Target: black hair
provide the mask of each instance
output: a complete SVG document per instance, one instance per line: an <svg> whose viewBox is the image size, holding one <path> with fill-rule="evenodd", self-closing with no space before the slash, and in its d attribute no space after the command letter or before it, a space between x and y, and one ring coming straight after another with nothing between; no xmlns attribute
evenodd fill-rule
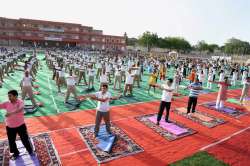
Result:
<svg viewBox="0 0 250 166"><path fill-rule="evenodd" d="M171 83L173 83L173 80L174 79L170 78L167 80Z"/></svg>
<svg viewBox="0 0 250 166"><path fill-rule="evenodd" d="M11 90L7 93L12 95L14 95L12 96L18 97L18 93L17 90Z"/></svg>
<svg viewBox="0 0 250 166"><path fill-rule="evenodd" d="M108 85L107 84L103 84L102 87L106 87L104 88L108 89Z"/></svg>

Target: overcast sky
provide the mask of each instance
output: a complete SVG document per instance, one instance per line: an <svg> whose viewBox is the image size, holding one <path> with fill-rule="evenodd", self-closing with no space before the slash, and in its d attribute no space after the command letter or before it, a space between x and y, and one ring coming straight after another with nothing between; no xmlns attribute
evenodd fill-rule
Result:
<svg viewBox="0 0 250 166"><path fill-rule="evenodd" d="M118 35L123 35L125 31L131 37L137 37L145 31L155 32L160 36L181 36L188 40L193 44L200 40L204 40L210 43L216 43L222 45L228 39L232 37L239 38L243 40L250 41L250 0L164 0L81 0L1 0L0 17L19 18L42 19L46 20L79 23L83 25L92 26L96 29L102 29L105 34Z"/></svg>

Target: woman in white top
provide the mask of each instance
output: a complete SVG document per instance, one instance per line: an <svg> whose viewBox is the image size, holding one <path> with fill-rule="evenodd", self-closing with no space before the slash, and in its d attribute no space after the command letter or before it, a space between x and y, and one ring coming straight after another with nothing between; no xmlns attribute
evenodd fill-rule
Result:
<svg viewBox="0 0 250 166"><path fill-rule="evenodd" d="M121 69L119 65L118 64L115 70L115 74L114 85L114 89L116 89L116 84L118 83L119 90L121 90Z"/></svg>
<svg viewBox="0 0 250 166"><path fill-rule="evenodd" d="M208 89L212 89L213 73L211 69L208 75L208 79L207 86Z"/></svg>
<svg viewBox="0 0 250 166"><path fill-rule="evenodd" d="M234 86L236 86L237 76L238 72L239 71L235 70L233 72L232 80L231 84Z"/></svg>
<svg viewBox="0 0 250 166"><path fill-rule="evenodd" d="M243 85L246 79L248 74L246 70L244 70L242 76L242 80L241 84Z"/></svg>
<svg viewBox="0 0 250 166"><path fill-rule="evenodd" d="M198 73L198 78L202 86L203 85L204 87L205 75L203 72L203 71L202 69L200 73Z"/></svg>
<svg viewBox="0 0 250 166"><path fill-rule="evenodd" d="M126 74L126 78L124 90L124 95L125 97L128 90L130 91L130 92L131 97L133 95L132 92L133 88L134 74L133 75L130 68Z"/></svg>

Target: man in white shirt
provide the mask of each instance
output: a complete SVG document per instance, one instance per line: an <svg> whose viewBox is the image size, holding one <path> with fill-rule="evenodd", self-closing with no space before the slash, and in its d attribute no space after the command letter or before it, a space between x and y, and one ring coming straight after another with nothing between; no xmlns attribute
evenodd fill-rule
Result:
<svg viewBox="0 0 250 166"><path fill-rule="evenodd" d="M126 78L124 90L124 95L125 97L128 90L129 88L130 94L132 97L133 83L134 79L134 75L132 73L130 68L126 74Z"/></svg>
<svg viewBox="0 0 250 166"><path fill-rule="evenodd" d="M37 105L35 100L33 96L32 85L33 87L32 78L29 74L29 71L25 71L25 75L20 84L22 92L22 100L24 100L27 95L28 95L28 96L30 99L32 103L33 107L36 107Z"/></svg>
<svg viewBox="0 0 250 166"><path fill-rule="evenodd" d="M82 61L79 69L79 74L78 85L79 85L82 79L83 78L85 86L86 85L87 85L86 77L85 70L85 65Z"/></svg>
<svg viewBox="0 0 250 166"><path fill-rule="evenodd" d="M159 85L155 85L155 87L157 87L163 90L162 94L161 101L158 114L157 119L157 124L158 126L161 119L162 115L164 111L165 108L166 110L166 114L165 121L168 123L170 123L169 118L169 113L171 105L172 98L174 89L172 85L173 83L173 79L168 79L168 80L165 84Z"/></svg>
<svg viewBox="0 0 250 166"><path fill-rule="evenodd" d="M77 77L73 76L73 72L71 69L69 74L71 74L66 78L67 86L67 90L65 98L65 103L68 103L68 100L71 93L73 94L76 101L78 101L77 95L76 92L76 86L75 88L76 82L76 78Z"/></svg>
<svg viewBox="0 0 250 166"><path fill-rule="evenodd" d="M112 134L110 128L110 115L109 110L110 112L110 106L109 104L110 100L116 100L120 98L121 96L121 95L114 97L112 97L110 92L108 90L108 86L109 85L105 84L103 85L102 86L101 91L94 93L96 94L89 94L84 96L88 98L90 98L93 100L94 100L98 101L96 114L95 127L94 131L95 133L95 137L99 136L98 135L101 122L102 118L104 119L106 127L106 131L110 134Z"/></svg>

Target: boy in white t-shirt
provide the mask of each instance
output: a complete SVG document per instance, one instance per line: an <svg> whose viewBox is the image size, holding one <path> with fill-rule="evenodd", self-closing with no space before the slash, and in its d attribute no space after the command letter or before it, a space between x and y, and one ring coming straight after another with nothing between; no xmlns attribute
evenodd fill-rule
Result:
<svg viewBox="0 0 250 166"><path fill-rule="evenodd" d="M159 85L155 85L155 87L157 87L163 90L162 94L161 101L158 114L157 119L157 124L158 126L161 119L162 115L164 111L165 108L166 110L166 114L165 121L168 123L170 123L169 118L169 113L171 105L172 98L174 89L175 88L171 85L173 85L173 79L168 79L168 80L165 84Z"/></svg>
<svg viewBox="0 0 250 166"><path fill-rule="evenodd" d="M101 86L101 91L94 93L96 94L91 94L85 95L86 98L90 98L93 100L99 101L98 102L97 106L96 111L97 109L96 114L95 127L94 131L95 133L95 137L99 136L98 135L101 122L102 118L104 119L106 127L106 131L110 134L112 134L110 128L110 115L109 110L110 112L110 106L109 104L110 100L116 100L120 98L121 96L121 95L114 97L114 96L112 97L110 92L108 90L108 86L109 85L105 84Z"/></svg>
<svg viewBox="0 0 250 166"><path fill-rule="evenodd" d="M131 97L133 95L132 92L133 88L134 74L133 75L130 68L126 74L126 78L124 90L124 95L125 97L128 90L129 89Z"/></svg>

